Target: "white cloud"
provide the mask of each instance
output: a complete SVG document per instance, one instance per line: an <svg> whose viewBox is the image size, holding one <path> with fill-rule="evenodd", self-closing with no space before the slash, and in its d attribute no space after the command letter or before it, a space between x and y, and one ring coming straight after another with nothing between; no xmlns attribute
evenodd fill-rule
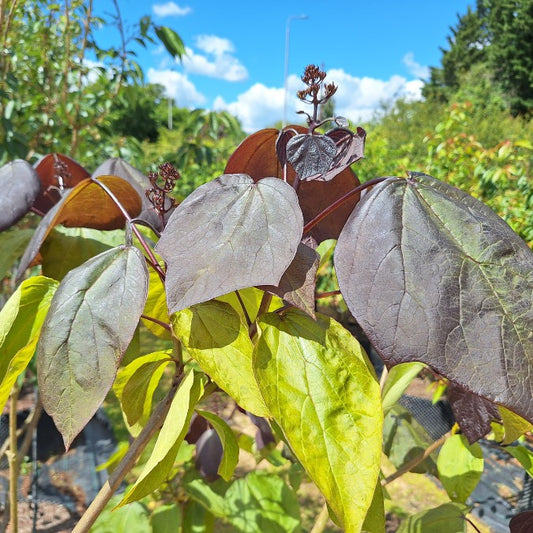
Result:
<svg viewBox="0 0 533 533"><path fill-rule="evenodd" d="M181 7L175 3L171 1L161 4L153 4L152 9L155 15L159 17L178 16L184 16L188 14L192 11L190 7Z"/></svg>
<svg viewBox="0 0 533 533"><path fill-rule="evenodd" d="M240 62L237 58L231 55L234 51L233 44L229 40L212 35L202 35L197 38L196 43L197 48L208 55L197 54L190 48L186 49L187 55L182 58L183 68L187 73L207 76L232 82L242 81L248 78L248 74L247 70Z"/></svg>
<svg viewBox="0 0 533 533"><path fill-rule="evenodd" d="M338 90L334 97L336 114L347 118L356 123L370 119L386 104L390 103L399 98L404 98L410 100L417 100L421 98L421 90L423 83L419 80L409 80L397 75L393 76L388 80L382 80L373 78L352 76L341 69L333 69L327 72L327 80L334 83L338 86ZM235 102L227 102L219 96L214 100L213 108L227 110L239 118L245 131L250 132L272 125L283 118L284 94L283 88L268 87L258 83L249 88L246 92L240 94ZM297 100L295 95L296 91L304 87L298 76L292 75L288 81L287 123L304 123L304 116L295 114L297 110L311 112L311 107Z"/></svg>
<svg viewBox="0 0 533 533"><path fill-rule="evenodd" d="M179 107L197 107L205 104L206 100L205 96L199 92L191 81L182 73L167 69L159 70L150 68L147 73L147 77L149 82L163 85L166 89L166 95L174 99Z"/></svg>
<svg viewBox="0 0 533 533"><path fill-rule="evenodd" d="M402 61L407 68L410 74L418 78L425 79L429 79L430 71L429 67L421 65L415 61L413 52L409 52L403 57Z"/></svg>
<svg viewBox="0 0 533 533"><path fill-rule="evenodd" d="M223 38L213 35L199 35L196 40L196 46L201 50L206 53L211 54L218 56L228 53L234 52L234 47L232 43L227 39Z"/></svg>

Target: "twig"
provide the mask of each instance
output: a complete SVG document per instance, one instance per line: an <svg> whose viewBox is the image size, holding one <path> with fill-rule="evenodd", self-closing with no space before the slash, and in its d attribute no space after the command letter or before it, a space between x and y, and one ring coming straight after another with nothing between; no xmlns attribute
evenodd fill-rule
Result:
<svg viewBox="0 0 533 533"><path fill-rule="evenodd" d="M94 499L72 531L72 533L87 533L122 482L124 478L131 470L149 442L155 433L160 429L169 410L182 378L183 374L174 380L171 388L164 399L156 407L142 431L134 441L127 452Z"/></svg>
<svg viewBox="0 0 533 533"><path fill-rule="evenodd" d="M309 533L322 533L325 529L326 526L329 519L329 514L327 504L324 504L315 522L315 523Z"/></svg>
<svg viewBox="0 0 533 533"><path fill-rule="evenodd" d="M11 533L18 533L18 508L17 504L18 492L18 465L17 442L17 403L20 390L19 386L15 385L11 393L9 419L9 433L10 449L8 453L9 471L10 503L10 517Z"/></svg>
<svg viewBox="0 0 533 533"><path fill-rule="evenodd" d="M381 485L385 486L396 479L400 477L411 470L416 466L422 462L432 453L438 448L452 435L452 431L447 432L447 433L427 447L423 453L420 456L416 457L401 467L395 472L386 478L381 481Z"/></svg>
<svg viewBox="0 0 533 533"><path fill-rule="evenodd" d="M327 216L332 213L344 203L353 196L368 188L380 183L386 179L384 176L379 178L375 178L356 187L347 193L330 205L304 226L303 233L305 235L314 227L319 223Z"/></svg>

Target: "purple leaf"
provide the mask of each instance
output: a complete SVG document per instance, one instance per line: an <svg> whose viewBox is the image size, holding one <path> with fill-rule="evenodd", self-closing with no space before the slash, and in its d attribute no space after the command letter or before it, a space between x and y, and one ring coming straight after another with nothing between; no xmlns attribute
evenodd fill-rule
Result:
<svg viewBox="0 0 533 533"><path fill-rule="evenodd" d="M533 382L531 378L533 361L533 253L508 225L485 205L462 191L426 175L411 173L408 179L391 178L374 187L357 205L340 235L335 255L335 263L340 289L350 310L388 366L411 361L423 361L438 373L469 391L510 410L533 422Z"/></svg>

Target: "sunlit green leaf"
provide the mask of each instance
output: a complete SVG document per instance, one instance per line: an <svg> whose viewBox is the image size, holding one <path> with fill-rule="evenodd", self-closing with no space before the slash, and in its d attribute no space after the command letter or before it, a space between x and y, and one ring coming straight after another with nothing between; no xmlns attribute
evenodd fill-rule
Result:
<svg viewBox="0 0 533 533"><path fill-rule="evenodd" d="M155 444L154 448L139 477L135 484L126 494L119 505L124 505L146 496L161 486L165 481L168 474L171 470L182 442L188 430L191 417L195 407L203 393L203 379L201 375L191 370L183 379L173 400Z"/></svg>
<svg viewBox="0 0 533 533"><path fill-rule="evenodd" d="M504 438L502 442L503 445L507 445L512 443L522 435L529 431L533 431L533 425L516 414L508 410L503 407L499 406L498 409L502 419L504 430Z"/></svg>
<svg viewBox="0 0 533 533"><path fill-rule="evenodd" d="M457 503L446 503L435 508L422 511L405 519L398 530L398 533L466 533L467 530L465 517L468 511L467 506Z"/></svg>
<svg viewBox="0 0 533 533"><path fill-rule="evenodd" d="M151 514L150 521L152 528L152 533L177 533L180 531L181 521L181 508L176 504L167 504L156 508Z"/></svg>
<svg viewBox="0 0 533 533"><path fill-rule="evenodd" d="M187 482L184 486L190 495L218 518L232 525L236 532L243 533L297 533L301 532L299 505L295 492L291 490L279 476L265 472L255 471L234 482L224 492L223 485L214 486L199 478Z"/></svg>
<svg viewBox="0 0 533 533"><path fill-rule="evenodd" d="M218 469L218 473L224 480L229 481L233 475L235 469L237 465L239 457L239 446L235 435L226 422L214 414L203 410L197 410L196 412L209 421L219 436L223 449L223 455L220 465Z"/></svg>
<svg viewBox="0 0 533 533"><path fill-rule="evenodd" d="M261 333L254 356L255 373L266 404L302 464L324 495L333 511L347 532L360 531L372 500L379 472L382 438L382 414L380 390L374 371L366 355L354 337L337 322L321 315L315 321L301 312L290 310L280 316L274 313L263 315L258 321Z"/></svg>
<svg viewBox="0 0 533 533"><path fill-rule="evenodd" d="M148 512L145 506L137 502L119 509L114 509L121 496L114 496L103 511L98 517L91 529L91 533L152 533Z"/></svg>
<svg viewBox="0 0 533 533"><path fill-rule="evenodd" d="M522 466L533 479L533 452L525 446L521 445L517 445L515 446L510 446L504 447L504 450L510 454L519 461Z"/></svg>
<svg viewBox="0 0 533 533"><path fill-rule="evenodd" d="M166 294L164 285L156 271L150 267L149 271L150 277L148 295L145 308L143 314L164 323L169 323L169 317L166 300ZM143 320L144 325L155 335L160 338L167 340L171 340L171 335L169 331L152 320Z"/></svg>
<svg viewBox="0 0 533 533"><path fill-rule="evenodd" d="M64 439L67 449L75 437L92 417L110 389L122 357L132 339L145 303L148 286L148 274L144 258L136 248L123 246L103 252L67 274L54 295L47 318L43 326L38 347L37 367L40 390L45 409L53 418Z"/></svg>
<svg viewBox="0 0 533 533"><path fill-rule="evenodd" d="M186 50L184 44L182 40L176 32L170 28L165 26L154 26L156 34L163 44L168 52L174 57L180 59L186 54Z"/></svg>
<svg viewBox="0 0 533 533"><path fill-rule="evenodd" d="M182 342L186 350L200 365L203 370L244 409L258 416L268 416L268 411L264 403L252 370L252 360L253 346L248 333L247 327L240 316L229 304L219 301L209 301L178 312L172 316L172 325L174 333Z"/></svg>
<svg viewBox="0 0 533 533"><path fill-rule="evenodd" d="M54 294L59 284L56 280L41 276L37 276L25 280L12 295L0 311L0 412L5 406L12 388L18 376L25 370L35 351L40 332Z"/></svg>
<svg viewBox="0 0 533 533"><path fill-rule="evenodd" d="M383 490L379 479L378 479L371 505L367 513L362 529L363 532L374 533L385 533L385 521L384 498Z"/></svg>
<svg viewBox="0 0 533 533"><path fill-rule="evenodd" d="M478 442L470 445L464 435L456 434L447 439L440 450L437 463L439 478L451 499L456 502L465 503L467 499L476 487L481 477L484 467L483 452Z"/></svg>
<svg viewBox="0 0 533 533"><path fill-rule="evenodd" d="M384 413L386 413L399 399L413 379L416 377L425 366L423 363L415 362L411 363L404 363L393 366L388 373L386 381L382 391L382 400Z"/></svg>
<svg viewBox="0 0 533 533"><path fill-rule="evenodd" d="M168 352L156 352L136 358L125 367L119 368L113 389L121 403L128 425L133 426L139 422L142 427L150 415L153 394L166 367L172 360Z"/></svg>

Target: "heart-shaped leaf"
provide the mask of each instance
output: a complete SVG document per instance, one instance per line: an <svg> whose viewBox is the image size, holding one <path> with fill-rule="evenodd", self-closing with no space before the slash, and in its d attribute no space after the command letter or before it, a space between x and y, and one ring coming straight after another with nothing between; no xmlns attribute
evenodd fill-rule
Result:
<svg viewBox="0 0 533 533"><path fill-rule="evenodd" d="M323 135L298 134L288 140L283 132L279 137L276 145L278 156L283 161L285 157L284 153L286 150L286 157L300 178L305 181L315 180L328 182L350 165L363 157L366 134L364 129L358 128L356 133L344 128L336 128ZM284 150L280 143L286 144L286 149Z"/></svg>
<svg viewBox="0 0 533 533"><path fill-rule="evenodd" d="M441 533L466 533L466 515L469 509L466 505L458 503L445 503L435 508L422 511L405 519L398 530L398 533L418 533L422 532Z"/></svg>
<svg viewBox="0 0 533 533"><path fill-rule="evenodd" d="M168 310L172 313L236 290L262 284L277 285L296 253L303 232L303 219L295 192L287 183L275 178L264 179L256 184L248 175L239 174L235 175L224 175L198 188L181 203L172 214L155 249L168 264L166 283Z"/></svg>
<svg viewBox="0 0 533 533"><path fill-rule="evenodd" d="M143 254L136 248L123 246L106 251L88 261L65 276L55 294L42 330L38 347L37 368L39 385L44 407L51 416L62 435L67 449L99 407L114 381L118 366L133 336L145 303L148 287L148 274Z"/></svg>
<svg viewBox="0 0 533 533"><path fill-rule="evenodd" d="M484 468L483 452L481 446L477 443L469 444L465 436L457 434L447 439L443 445L438 455L437 466L439 474L439 479L443 485L451 500L456 502L465 503L470 495L476 487L482 475Z"/></svg>
<svg viewBox="0 0 533 533"><path fill-rule="evenodd" d="M261 332L254 355L254 371L264 400L274 419L278 423L296 456L324 495L329 505L346 531L360 531L373 498L380 468L383 419L379 385L372 367L360 345L349 332L333 320L321 315L315 321L300 311L289 310L281 316L275 313L264 314L258 321Z"/></svg>
<svg viewBox="0 0 533 533"><path fill-rule="evenodd" d="M38 195L41 191L41 185L37 174L32 166L27 162L23 160L16 160L6 164L0 168L0 187L2 191L0 198L0 231L7 229L13 225L25 215L29 211Z"/></svg>
<svg viewBox="0 0 533 533"><path fill-rule="evenodd" d="M229 159L225 170L226 174L243 173L248 174L256 181L266 177L274 177L283 178L283 168L279 161L276 151L276 142L280 133L278 129L271 128L261 130L249 136L242 142ZM301 182L298 189L298 197L306 224L334 202L359 185L359 181L354 173L350 168L346 168L333 179L327 183L314 180ZM312 229L311 234L318 242L331 238L336 239L359 198L356 194ZM295 178L295 172L291 165L287 165L287 181L291 185ZM285 130L293 130L297 133L304 133L308 130L300 126L290 126ZM288 141L288 134L284 138Z"/></svg>
<svg viewBox="0 0 533 533"><path fill-rule="evenodd" d="M319 261L319 255L314 249L300 242L295 258L282 277L278 286L260 286L260 289L273 293L296 307L302 310L314 318L315 316L315 291L316 277Z"/></svg>
<svg viewBox="0 0 533 533"><path fill-rule="evenodd" d="M161 229L161 222L151 203L146 195L146 190L151 188L150 180L139 170L131 165L126 161L120 158L110 158L100 165L92 174L93 178L102 176L111 175L122 178L135 188L142 201L142 210L137 217L144 220L157 229ZM165 221L170 215L171 209L165 215ZM167 199L166 209L170 207L170 201Z"/></svg>
<svg viewBox="0 0 533 533"><path fill-rule="evenodd" d="M411 173L408 179L393 178L379 184L358 204L339 238L335 256L335 265L341 291L350 310L384 360L390 365L412 361L425 362L438 373L474 393L511 410L533 422L533 381L530 376L533 360L533 253L507 224L482 203L456 188L425 175Z"/></svg>
<svg viewBox="0 0 533 533"><path fill-rule="evenodd" d="M40 222L21 260L17 273L19 279L35 258L41 246L53 227L60 224L69 227L82 227L105 230L119 229L124 227L126 218L122 212L103 188L99 186L94 179L85 179L72 189L63 191L62 199L50 209ZM101 176L97 178L120 202L131 218L140 213L142 203L140 197L134 188L125 180L116 176Z"/></svg>
<svg viewBox="0 0 533 533"><path fill-rule="evenodd" d="M59 153L51 153L42 157L34 166L42 185L42 192L34 203L34 207L43 213L47 213L62 197L61 190L73 188L81 181L91 176L90 173L78 163L69 157Z"/></svg>
<svg viewBox="0 0 533 533"><path fill-rule="evenodd" d="M253 347L246 325L237 312L227 303L215 300L196 305L172 315L172 325L175 336L180 339L188 353L198 362L203 371L236 401L242 408L259 416L270 416L264 403L253 373L252 362Z"/></svg>
<svg viewBox="0 0 533 533"><path fill-rule="evenodd" d="M289 162L293 167L301 180L310 180L326 173L332 164L337 151L335 142L329 137L324 135L299 134L292 137L287 144L287 157Z"/></svg>

